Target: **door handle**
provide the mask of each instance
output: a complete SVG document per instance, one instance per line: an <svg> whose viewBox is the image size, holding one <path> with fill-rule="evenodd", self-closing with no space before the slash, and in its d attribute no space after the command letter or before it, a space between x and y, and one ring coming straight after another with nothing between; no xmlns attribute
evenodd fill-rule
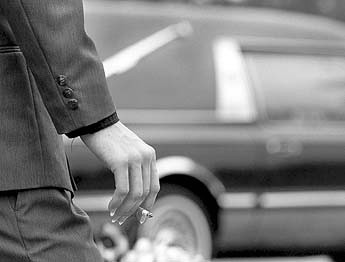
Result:
<svg viewBox="0 0 345 262"><path fill-rule="evenodd" d="M283 139L275 137L274 138L270 138L266 143L266 151L270 154L275 155L279 155L285 157L297 156L301 154L303 150L303 146L301 142L295 139Z"/></svg>

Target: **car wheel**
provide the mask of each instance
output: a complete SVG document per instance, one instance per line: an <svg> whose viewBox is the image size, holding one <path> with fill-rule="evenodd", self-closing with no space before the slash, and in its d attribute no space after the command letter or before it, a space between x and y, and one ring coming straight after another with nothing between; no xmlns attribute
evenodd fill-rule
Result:
<svg viewBox="0 0 345 262"><path fill-rule="evenodd" d="M155 204L153 211L154 218L146 222L143 226L138 228L138 237L146 237L157 243L165 242L170 245L178 246L194 254L200 254L206 258L210 258L212 253L212 232L207 213L200 199L194 194L188 190L182 187L174 185L162 185L162 187Z"/></svg>

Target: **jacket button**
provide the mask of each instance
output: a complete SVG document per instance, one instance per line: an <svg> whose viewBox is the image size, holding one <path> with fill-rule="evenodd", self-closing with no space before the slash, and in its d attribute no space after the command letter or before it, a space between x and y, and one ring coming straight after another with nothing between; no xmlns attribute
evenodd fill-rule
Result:
<svg viewBox="0 0 345 262"><path fill-rule="evenodd" d="M73 110L76 110L77 109L79 105L78 104L78 100L76 99L70 99L67 103L68 107Z"/></svg>
<svg viewBox="0 0 345 262"><path fill-rule="evenodd" d="M62 75L59 75L56 79L57 84L61 86L66 86L67 82L66 84L66 76Z"/></svg>
<svg viewBox="0 0 345 262"><path fill-rule="evenodd" d="M69 88L67 88L63 90L63 96L66 98L72 98L73 94L73 90Z"/></svg>

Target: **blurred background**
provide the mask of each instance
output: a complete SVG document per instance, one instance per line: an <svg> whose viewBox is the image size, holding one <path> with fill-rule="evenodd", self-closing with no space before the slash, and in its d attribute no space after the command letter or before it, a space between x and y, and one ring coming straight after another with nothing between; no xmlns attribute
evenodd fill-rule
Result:
<svg viewBox="0 0 345 262"><path fill-rule="evenodd" d="M95 239L106 261L132 262L201 261L345 261L345 24L345 0L189 0L119 1L87 0L85 4L85 25L88 33L94 41L103 62L109 87L122 121L156 149L158 170L161 180L161 190L153 211L154 218L140 226L133 217L121 226L111 224L107 206L114 189L113 175L77 140L64 139L72 173L79 188L74 202L88 212L95 232Z"/></svg>

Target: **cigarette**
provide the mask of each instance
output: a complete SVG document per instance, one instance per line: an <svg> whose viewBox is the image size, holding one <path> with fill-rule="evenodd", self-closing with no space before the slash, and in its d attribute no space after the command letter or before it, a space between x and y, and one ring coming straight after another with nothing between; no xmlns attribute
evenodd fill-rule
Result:
<svg viewBox="0 0 345 262"><path fill-rule="evenodd" d="M146 223L144 222L148 219L146 218L153 218L153 216L152 212L149 211L141 207L139 207L136 213L136 216L140 224Z"/></svg>

